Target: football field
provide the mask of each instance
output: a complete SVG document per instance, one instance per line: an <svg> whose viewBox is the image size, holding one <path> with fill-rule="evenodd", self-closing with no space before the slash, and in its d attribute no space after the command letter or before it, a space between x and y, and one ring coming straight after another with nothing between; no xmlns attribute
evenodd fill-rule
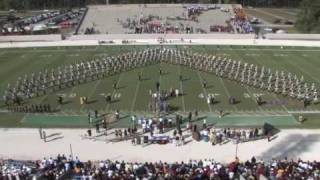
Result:
<svg viewBox="0 0 320 180"><path fill-rule="evenodd" d="M140 115L149 114L148 108L151 98L148 91L156 91L156 81L160 81L160 90L178 89L183 92L182 96L172 98L168 100L173 112L186 114L190 111L198 110L201 114L214 117L219 110L238 115L248 117L257 115L270 117L280 115L284 115L311 112L317 114L320 109L320 104L312 104L304 109L302 102L268 92L238 84L236 82L221 78L209 73L193 70L186 67L166 64L158 64L136 69L86 83L28 100L25 104L50 104L52 109L56 109L55 113L42 115L40 117L47 116L79 117L84 120L74 120L75 124L81 125L80 121L84 124L86 115L89 110L97 110L102 114L119 110L124 115L135 114ZM73 47L30 48L16 49L0 49L0 94L2 95L8 83L14 84L17 79L25 75L51 69L63 65L106 56L116 55L132 51L139 51L150 46L107 46ZM167 46L167 48L185 48L201 54L212 54L259 65L276 70L294 73L300 76L303 75L306 82L314 82L319 89L320 77L318 73L320 66L320 48L287 47L283 48L277 47L211 46ZM0 126L22 126L46 124L32 117L37 115L18 113L8 113L1 99ZM205 97L210 94L215 95L215 103L211 105L207 104ZM258 107L255 99L261 95L266 104ZM85 105L80 105L80 96L87 96L89 103ZM106 104L104 97L109 92L112 96L112 103ZM229 104L227 99L233 95L238 102L233 105ZM62 105L58 105L57 96L63 96L66 102ZM208 88L203 88L201 83L206 80ZM138 80L138 73L142 73L142 81ZM313 120L320 120L319 116L313 116ZM117 83L118 88L113 88L113 83ZM72 126L71 120L66 126ZM184 79L179 80L180 73ZM161 68L164 74L158 73ZM246 125L247 121L241 121ZM231 120L230 125L235 123Z"/></svg>

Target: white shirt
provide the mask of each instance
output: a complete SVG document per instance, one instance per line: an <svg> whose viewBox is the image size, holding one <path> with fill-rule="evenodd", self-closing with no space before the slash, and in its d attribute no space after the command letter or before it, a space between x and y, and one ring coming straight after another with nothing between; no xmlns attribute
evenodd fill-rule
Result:
<svg viewBox="0 0 320 180"><path fill-rule="evenodd" d="M107 173L108 173L108 176L109 178L112 177L113 173L113 171L109 169Z"/></svg>

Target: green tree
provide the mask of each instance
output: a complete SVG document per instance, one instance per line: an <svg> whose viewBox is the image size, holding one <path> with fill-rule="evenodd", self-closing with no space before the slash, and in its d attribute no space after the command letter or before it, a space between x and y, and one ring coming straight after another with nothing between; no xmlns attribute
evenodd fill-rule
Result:
<svg viewBox="0 0 320 180"><path fill-rule="evenodd" d="M301 10L298 16L298 18L296 22L296 25L297 29L304 33L320 33L320 1L318 0L303 0L300 6Z"/></svg>

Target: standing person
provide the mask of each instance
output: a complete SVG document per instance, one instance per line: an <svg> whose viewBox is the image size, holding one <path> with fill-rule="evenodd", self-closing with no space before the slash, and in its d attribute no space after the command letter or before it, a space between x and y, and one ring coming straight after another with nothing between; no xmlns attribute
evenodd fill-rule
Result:
<svg viewBox="0 0 320 180"><path fill-rule="evenodd" d="M156 86L156 90L159 91L160 89L160 84L157 80Z"/></svg>
<svg viewBox="0 0 320 180"><path fill-rule="evenodd" d="M85 95L83 98L84 103L87 104L88 103L88 99Z"/></svg>
<svg viewBox="0 0 320 180"><path fill-rule="evenodd" d="M80 99L80 105L83 105L84 104L83 97L80 97L79 101Z"/></svg>
<svg viewBox="0 0 320 180"><path fill-rule="evenodd" d="M205 80L203 80L203 88L205 88L206 90L207 86L207 81Z"/></svg>
<svg viewBox="0 0 320 180"><path fill-rule="evenodd" d="M270 129L267 133L267 139L269 143L271 141L271 137L272 135L270 131Z"/></svg>
<svg viewBox="0 0 320 180"><path fill-rule="evenodd" d="M135 125L136 117L134 114L131 118L132 120L132 124L133 126L132 127L136 126Z"/></svg>
<svg viewBox="0 0 320 180"><path fill-rule="evenodd" d="M87 133L90 138L92 134L91 129L90 128L88 131L87 129Z"/></svg>
<svg viewBox="0 0 320 180"><path fill-rule="evenodd" d="M117 89L117 84L114 80L113 87L115 89Z"/></svg>
<svg viewBox="0 0 320 180"><path fill-rule="evenodd" d="M198 111L196 109L194 113L195 117L196 119L198 116Z"/></svg>
<svg viewBox="0 0 320 180"><path fill-rule="evenodd" d="M60 96L58 98L58 102L61 106L63 103L63 98L64 97Z"/></svg>
<svg viewBox="0 0 320 180"><path fill-rule="evenodd" d="M181 117L182 116L178 115L176 117L176 126L178 130L181 129L181 125L180 127L181 123Z"/></svg>
<svg viewBox="0 0 320 180"><path fill-rule="evenodd" d="M88 115L88 123L91 124L90 121L91 123L91 114L89 110Z"/></svg>
<svg viewBox="0 0 320 180"><path fill-rule="evenodd" d="M256 101L259 107L260 106L262 105L262 98L263 97L259 96L256 98Z"/></svg>
<svg viewBox="0 0 320 180"><path fill-rule="evenodd" d="M309 104L309 102L307 98L304 98L303 101L303 107L306 108Z"/></svg>
<svg viewBox="0 0 320 180"><path fill-rule="evenodd" d="M104 134L107 136L107 131L108 127L107 120L107 116L104 116L103 123L103 127L105 130Z"/></svg>
<svg viewBox="0 0 320 180"><path fill-rule="evenodd" d="M111 101L111 94L109 92L105 98L106 98L106 103L110 103Z"/></svg>
<svg viewBox="0 0 320 180"><path fill-rule="evenodd" d="M95 118L98 118L98 110L95 110Z"/></svg>
<svg viewBox="0 0 320 180"><path fill-rule="evenodd" d="M203 128L204 130L207 126L207 122L205 118L203 121Z"/></svg>
<svg viewBox="0 0 320 180"><path fill-rule="evenodd" d="M43 129L42 135L44 136L42 136L45 143L46 141L46 133Z"/></svg>
<svg viewBox="0 0 320 180"><path fill-rule="evenodd" d="M189 122L192 121L192 112L190 111L188 115L188 120Z"/></svg>
<svg viewBox="0 0 320 180"><path fill-rule="evenodd" d="M41 139L43 139L42 128L41 126L39 129L40 140Z"/></svg>
<svg viewBox="0 0 320 180"><path fill-rule="evenodd" d="M142 75L141 71L138 75L138 80L141 81L142 79Z"/></svg>
<svg viewBox="0 0 320 180"><path fill-rule="evenodd" d="M223 116L223 110L221 108L219 111L219 118L222 118Z"/></svg>
<svg viewBox="0 0 320 180"><path fill-rule="evenodd" d="M100 131L100 127L98 123L96 125L96 132L99 133Z"/></svg>
<svg viewBox="0 0 320 180"><path fill-rule="evenodd" d="M91 115L89 118L89 124L92 125L93 119Z"/></svg>
<svg viewBox="0 0 320 180"><path fill-rule="evenodd" d="M162 74L162 69L160 67L159 71L160 77Z"/></svg>
<svg viewBox="0 0 320 180"><path fill-rule="evenodd" d="M120 118L119 110L116 110L115 115L116 120L119 120Z"/></svg>

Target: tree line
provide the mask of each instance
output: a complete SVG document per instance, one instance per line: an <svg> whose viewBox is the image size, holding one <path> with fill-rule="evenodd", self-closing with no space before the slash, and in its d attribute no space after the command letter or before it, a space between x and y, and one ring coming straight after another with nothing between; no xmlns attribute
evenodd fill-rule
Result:
<svg viewBox="0 0 320 180"><path fill-rule="evenodd" d="M5 10L14 9L18 10L29 9L47 9L62 8L83 7L90 4L105 4L107 0L0 0L0 9ZM302 0L108 0L110 4L129 3L187 3L236 3L241 4L246 6L261 7L298 7Z"/></svg>

